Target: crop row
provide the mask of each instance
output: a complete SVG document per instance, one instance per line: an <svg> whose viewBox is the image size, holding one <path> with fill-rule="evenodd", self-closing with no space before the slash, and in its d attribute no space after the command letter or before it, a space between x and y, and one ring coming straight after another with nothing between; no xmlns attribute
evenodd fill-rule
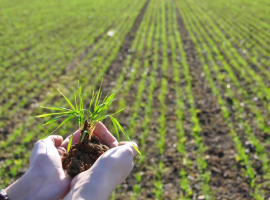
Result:
<svg viewBox="0 0 270 200"><path fill-rule="evenodd" d="M245 98L249 96L250 92L245 90L245 88L242 88L240 84L234 74L234 71L231 70L227 64L225 67L229 74L229 77L226 79L225 77L225 80L231 80L234 82L226 86L230 87L234 87L234 85L237 89L237 93L236 93L230 97L235 101L236 101L236 105L242 105L242 108L244 105L248 105L249 107L250 112L253 112L257 119L258 118L260 121L260 123L258 123L257 128L260 129L265 132L269 132L269 128L261 119L264 117L261 112L260 107L257 107L257 106L254 101L254 99L247 98ZM222 61L222 63L226 63L226 61L221 59L223 57L219 57L214 59L218 59ZM223 52L220 52L216 49L214 49L215 54L220 54ZM238 116L239 114L245 111L240 111L243 110L243 109L238 106L238 107L240 110ZM243 126L247 128L247 131L247 132L251 132L249 131L248 130L250 129L249 126ZM212 44L211 43L211 40L208 39L208 43ZM258 145L258 149L260 149L259 146L258 142L256 142ZM215 70L219 70L217 66L215 69ZM236 100L238 99L234 97L238 97L239 100L238 101ZM222 78L220 75L219 78ZM205 37L206 39L208 38L206 37ZM227 93L230 94L232 93Z"/></svg>
<svg viewBox="0 0 270 200"><path fill-rule="evenodd" d="M13 63L11 59L20 61L29 60L29 58L24 59L26 55L35 55L32 57L45 56L45 54L33 54L37 52L41 53L43 50L46 54L51 55L51 50L58 50L59 41L63 45L75 45L80 39L91 40L95 34L100 32L97 28L103 28L107 25L111 25L115 20L115 15L111 14L116 12L109 9L113 7L117 11L123 11L124 6L130 3L124 4L120 1L113 1L105 4L105 1L93 2L95 7L100 11L98 12L93 9L89 9L89 2L85 1L79 2L74 2L74 4L65 4L59 13L58 2L51 1L43 4L52 4L49 8L45 5L41 5L42 9L35 15L28 14L24 16L23 12L13 16L14 20L7 14L11 11L4 11L3 18L8 17L10 18L5 20L11 23L4 23L3 26L7 25L6 30L12 32L4 36L6 37L1 46L9 50L1 59L4 61L10 60L9 65ZM38 4L30 4L28 12L32 13L37 11L37 7L42 2L38 2ZM71 34L78 34L84 37L75 37ZM82 51L84 48L78 49L75 48L76 52L78 50ZM70 27L70 29L65 29L66 25ZM16 31L13 30L13 26L16 26ZM15 45L9 42L10 39ZM23 48L17 48L23 45ZM12 35L12 33L16 33L16 35ZM21 21L17 22L17 20L23 20ZM86 33L83 36L82 33ZM8 59L5 57L11 57ZM54 2L56 5L53 6Z"/></svg>
<svg viewBox="0 0 270 200"><path fill-rule="evenodd" d="M3 76L8 75L3 80L6 87L2 90L5 94L0 98L4 99L1 102L6 101L5 105L6 111L11 107L18 105L19 109L25 107L29 102L29 98L33 98L43 90L45 86L47 87L54 83L58 81L57 78L50 80L46 77L51 76L58 76L65 72L68 76L68 73L78 73L78 67L80 70L80 66L75 67L76 71L70 69L66 70L67 65L73 59L66 59L56 58L56 60L60 59L62 61L61 63L53 61L53 66L45 60L41 60L35 59L35 62L39 62L38 65L30 61L31 64L25 68L18 64L20 70L21 72L19 77L14 73L9 72L10 68L4 72ZM101 45L108 44L104 41L110 37L105 37L98 43L94 46L100 47ZM85 44L85 40L82 36L82 41L77 41L76 45ZM97 36L93 36L90 40L88 44L91 45L94 41ZM103 33L106 30L102 25L100 30L95 31ZM48 54L51 59L56 53L52 51ZM118 22L121 23L121 21L127 21L124 19L128 19L128 15ZM91 54L84 57L85 60L91 58ZM17 112L17 109L12 109L12 114ZM78 49L76 48L85 49L78 46L74 46L73 48ZM20 89L21 85L24 85L24 90ZM116 14L112 12L110 13L113 17ZM50 71L45 69L50 66ZM64 53L58 50L59 51L64 57ZM25 94L32 92L28 96ZM14 93L18 90L15 97ZM20 101L17 99L20 98ZM9 99L9 101L5 100Z"/></svg>
<svg viewBox="0 0 270 200"><path fill-rule="evenodd" d="M27 112L28 116L24 117L28 120L23 124L17 124L14 133L16 134L14 137L12 129L6 141L1 141L1 146L6 147L5 152L9 152L13 149L22 149L17 156L17 154L9 155L5 162L8 162L17 157L19 161L20 165L15 164L13 168L17 171L23 166L27 163L27 155L29 155L29 150L31 149L31 145L27 144L32 141L38 137L37 133L45 135L43 134L54 129L53 125L47 127L46 131L44 129L33 117L29 117L29 115L32 115L37 112ZM135 11L130 10L130 12L125 21L120 27L122 29L118 29L119 33L115 35L115 38L110 40L112 42L108 42L107 47L113 46L114 50L107 53L106 61L98 64L103 64L104 67L100 69L98 76L96 76L91 80L91 84L89 86L89 80L83 79L81 81L82 86L85 88L85 91L91 91L100 81L112 61L115 57L119 50L120 46L124 39L124 37L127 33L139 12L144 2L140 2L140 3L135 5L137 6L131 8ZM57 95L53 94L48 96L43 100L42 104L47 102L52 103L53 100L55 104L60 105L65 101L61 100L55 102ZM81 74L89 74L88 72L89 68L81 67L76 69ZM58 132L65 136L68 130L69 131L73 128L66 125L64 129ZM6 176L13 177L16 173L9 174L8 172ZM8 179L4 179L2 184L6 185ZM63 88L61 89L64 93L70 90ZM28 139L21 140L18 138L26 138L26 134ZM32 134L28 134L28 130L31 130ZM97 69L101 66L95 66L97 73ZM19 131L21 127L23 127L23 131ZM31 129L31 127L35 127L35 130ZM7 164L2 163L3 167ZM71 89L76 88L71 86ZM26 146L30 148L25 148ZM108 48L109 50L112 48ZM132 13L132 15L129 14ZM83 95L86 96L86 94Z"/></svg>
<svg viewBox="0 0 270 200"><path fill-rule="evenodd" d="M245 19L247 23L246 25L252 29L252 30L260 32L262 32L258 34L264 34L264 35L269 37L269 34L266 32L269 32L269 23L267 23L267 20L269 20L269 2L262 0L256 2L252 2L247 0L242 0L244 1L238 1L236 6L232 6L232 1L227 1L223 3L224 7L224 9L228 9L232 10L232 14L238 18L243 19ZM239 12L234 14L234 11ZM241 15L237 14L241 12ZM245 10L245 12L240 11ZM255 18L252 16L256 16Z"/></svg>
<svg viewBox="0 0 270 200"><path fill-rule="evenodd" d="M228 13L223 11L222 3L215 1L216 5L206 1L204 6L212 5L211 10L208 14L212 18L216 25L217 25L221 28L223 33L225 33L226 37L230 37L232 43L238 50L246 60L255 67L257 68L257 72L261 74L265 77L264 82L268 84L269 76L270 76L267 67L269 64L269 60L267 57L269 53L267 49L268 45L267 41L269 37L261 34L265 31L260 31L256 34L250 34L252 33L248 27L244 25L250 22L247 18L239 19L237 24L231 18L232 14L229 15ZM203 8L205 13L206 7ZM236 12L240 10L236 10Z"/></svg>
<svg viewBox="0 0 270 200"><path fill-rule="evenodd" d="M197 147L198 148L196 152L196 162L197 168L199 172L201 181L201 195L203 195L206 199L210 199L212 195L212 192L211 192L209 187L210 175L209 171L207 171L207 164L205 154L206 147L203 144L203 136L199 133L201 133L201 129L198 117L197 116L197 111L195 107L195 101L194 97L192 93L192 83L191 85L192 78L190 74L188 62L187 64L187 57L186 53L184 49L183 41L181 41L181 36L179 32L180 31L176 32L176 43L177 43L181 58L181 65L183 68L183 72L186 82L186 87L185 89L187 93L187 100L190 106L189 111L191 115L191 119L190 119L193 124L193 126L191 134L193 138L194 142L194 143ZM176 1L179 12L181 7L178 1Z"/></svg>
<svg viewBox="0 0 270 200"><path fill-rule="evenodd" d="M258 88L254 87L254 85L251 86L248 92L242 91L243 94L246 99L249 95L252 96L254 95L256 97L257 94L259 98L258 106L261 101L267 109L268 107L267 102L263 101L265 94L266 96L268 95L264 93ZM240 88L242 84L243 87L243 83L250 85L251 85L251 81L248 81L248 78L247 78L243 76L242 79L240 79L241 82L236 85ZM209 42L209 43L214 45L216 43L214 42L219 42L218 38L216 37L215 36L214 40L211 40L205 36L204 36ZM230 72L230 74L233 78L234 74L233 76L234 71L235 73L238 72L234 70L240 70L238 66L237 68L236 65L232 65L235 67L232 72L231 70ZM226 57L220 56L216 56L216 59L221 60L224 64ZM219 55L218 53L219 49L217 48L213 48L213 49L217 54L215 55ZM229 63L225 63L226 69L229 69L228 66ZM232 80L237 79L235 76ZM249 91L251 90L254 94L253 94ZM254 103L253 101L252 106ZM245 73L244 71L243 74ZM221 50L223 50L222 48ZM241 90L243 90L242 88ZM256 100L255 102L257 102Z"/></svg>
<svg viewBox="0 0 270 200"><path fill-rule="evenodd" d="M176 104L177 107L174 114L178 117L175 123L177 130L176 136L177 134L178 141L176 145L177 151L181 155L180 160L182 167L181 171L179 171L180 178L180 186L183 192L179 194L181 198L190 199L193 194L190 184L188 177L187 179L188 174L187 170L190 171L191 169L191 165L192 161L188 158L186 149L185 144L187 138L186 135L183 124L184 124L183 120L185 115L184 110L184 88L182 88L179 71L181 70L180 65L177 61L177 46L175 43L176 40L175 37L180 37L178 33L177 20L177 16L176 7L174 3L170 2L168 11L169 15L169 19L168 23L170 27L169 29L170 33L169 37L171 50L172 54L172 58L171 65L173 69L174 77L173 76Z"/></svg>
<svg viewBox="0 0 270 200"><path fill-rule="evenodd" d="M236 91L231 89L229 93L228 93L238 109L236 111L239 113L235 115L238 117L243 115L241 113L247 112L248 113L252 112L255 118L257 123L254 125L257 126L257 130L259 130L264 133L269 134L269 126L264 122L264 118L267 117L261 111L260 107L259 107L255 104L254 99L246 98L244 97L248 96L248 91L244 90L246 89L241 88L240 84L235 76L231 70L227 67L226 67L228 72L229 71L229 76L228 78L232 80L232 84L229 84L230 87L236 87ZM249 140L252 141L256 148L258 155L262 161L265 175L263 176L267 177L269 173L268 166L269 161L268 161L266 153L264 152L264 148L269 141L269 139L266 139L266 140L263 144L250 132L255 130L251 130L251 126L248 124L248 120L247 117L241 118L243 119L238 118L238 121L242 121L241 123L246 130L244 131L250 136ZM215 66L215 70L218 75L220 72L219 67ZM225 88L226 84L223 80L222 80L221 82L224 86ZM248 106L248 109L244 108Z"/></svg>
<svg viewBox="0 0 270 200"><path fill-rule="evenodd" d="M158 161L151 164L153 166L146 166L153 155L158 153L158 157L162 156L165 152L165 144L167 136L167 121L166 117L168 110L167 111L166 101L169 88L168 81L164 77L173 75L168 73L170 66L166 50L168 46L172 42L173 36L169 39L165 24L168 13L170 13L170 8L167 3L162 3L156 6L153 1L148 4L149 9L145 16L146 18L152 9L153 14L149 28L148 34L142 42L146 44L144 54L146 55L142 67L138 68L134 68L135 72L134 78L137 73L137 69L141 71L141 76L136 76L139 79L138 84L134 82L133 78L127 80L127 91L121 96L125 99L118 103L125 106L129 100L126 97L132 94L128 91L130 86L135 84L138 87L135 99L137 99L129 111L131 116L128 125L130 127L129 134L136 133L138 129L142 133L139 137L139 145L143 156L139 159L140 169L146 169L147 173L151 173L152 190L153 196L157 199L163 199L163 178L167 168L165 164L161 158ZM138 198L142 192L141 180L144 178L140 171L135 172L135 178L137 182L133 185L133 194L132 199ZM157 127L157 133L149 135L152 130L148 130L151 124ZM147 151L147 146L150 144L146 141L157 141L150 146L154 147L151 152ZM134 53L133 63L138 63L136 56ZM148 69L149 73L144 72L146 66ZM157 119L150 121L158 114ZM147 91L144 90L148 82ZM159 46L166 47L160 50ZM186 174L183 178L187 181ZM174 28L170 25L168 25L170 29ZM154 91L158 88L158 94ZM172 14L171 16L168 20L172 20ZM143 79L148 76L147 81ZM138 41L139 42L138 46L143 45ZM193 194L189 191L189 195ZM117 189L120 191L121 187ZM155 40L152 42L152 38Z"/></svg>
<svg viewBox="0 0 270 200"><path fill-rule="evenodd" d="M247 118L243 107L245 104L250 106L250 111L255 112L255 117L261 117L259 109L255 106L253 102L244 98L247 96L247 92L242 88L229 65L230 64L225 62L227 61L222 59L224 52L215 47L216 42L211 39L208 34L202 27L207 25L197 23L199 17L191 17L196 15L192 13L201 13L200 19L206 19L207 16L205 15L197 9L194 3L189 3L189 6L193 8L187 16L186 22L190 27L190 32L193 33L192 38L195 44L201 44L196 46L199 53L205 51L205 57L201 55L201 61L203 62L205 71L206 77L213 91L216 95L218 99L220 106L222 107L223 115L226 120L228 125L231 129L231 135L234 142L239 155L237 158L243 161L246 168L245 173L250 177L251 181L250 180L251 187L255 187L255 191L254 196L257 200L263 198L263 194L261 190L261 184L256 184L255 186L256 174L253 167L252 168L251 160L243 148L241 140L234 130L235 126L231 121L231 115L223 97L219 91L222 87L225 91L225 95L231 98L234 106L235 111L234 120L238 121L244 129L245 137L252 142L256 150L256 154L262 162L265 175L267 177L269 173L268 166L269 161L268 160L267 155L264 150L265 143L263 145L253 133L250 126L247 123ZM217 77L218 80L221 87L217 88L216 85L212 79L212 77ZM209 69L209 63L213 68L213 69L216 74L211 73ZM223 67L227 74L222 74L219 68ZM216 58L212 58L211 50L217 55ZM227 83L223 80L232 80L232 82ZM211 24L210 19L207 19L207 23ZM242 98L238 99L240 93L241 96L242 94ZM218 29L215 27L216 34ZM233 87L237 88L234 90L231 88ZM222 65L218 64L222 62ZM188 6L185 7L187 10ZM215 39L215 36L212 37Z"/></svg>
<svg viewBox="0 0 270 200"><path fill-rule="evenodd" d="M209 17L208 19L209 23L202 27L205 29L209 26L209 30L213 30L213 33L215 30L215 34L210 32L209 34L211 34L213 38L213 44L220 44L218 48L222 51L222 55L218 54L215 55L221 57L218 59L227 59L229 60L229 64L234 67L234 68L239 74L241 79L245 81L244 84L245 82L246 87L253 86L249 88L251 89L253 93L249 94L250 95L258 96L259 98L258 102L262 102L267 110L269 111L269 107L265 101L262 100L265 98L269 101L269 90L266 85L265 87L264 80L264 79L251 68L247 62L241 56L233 46L230 41L228 41L222 32L223 31L217 31L220 29L213 22ZM255 85L252 83L256 83ZM225 43L223 42L226 41ZM229 49L230 51L227 50Z"/></svg>
<svg viewBox="0 0 270 200"><path fill-rule="evenodd" d="M96 76L96 74L93 80L92 78L92 82L95 83L97 83L103 77L101 77L109 66L112 61L112 60L115 56L117 52L115 49L114 51L106 52L105 51L104 56L108 56L106 58L106 62L102 62L97 66L93 67L91 71L93 72L89 73L88 72L89 76L94 76L95 72L99 69L99 65L104 64L103 65L104 67L99 71L100 75L101 76ZM76 71L83 73L84 70L86 74L88 70L87 68L84 69L82 65L81 67L80 64L76 69ZM46 102L50 102L54 97L55 96L51 96L48 100L48 98L42 103L46 104ZM108 45L115 47L116 43L115 44L114 40ZM10 143L8 142L4 142L7 144L3 146L6 146ZM87 81L83 80L82 81L81 80L82 84ZM125 29L128 27L124 26L121 28ZM119 38L120 40L120 37L123 37L123 35L120 35ZM59 101L57 104L61 105L60 104ZM99 45L99 44L100 43L96 44ZM105 59L104 57L103 61ZM14 110L16 110L15 108ZM10 142L12 142L11 140ZM110 48L109 49L110 51ZM93 85L92 86L93 88Z"/></svg>
<svg viewBox="0 0 270 200"><path fill-rule="evenodd" d="M151 53L152 48L151 40L154 35L155 29L155 19L156 12L154 4L154 1L150 1L147 7L142 23L141 23L131 48L134 53L127 58L123 71L120 76L120 80L127 79L123 84L123 91L120 91L119 95L121 99L118 103L118 107L129 106L129 115L127 125L128 129L127 131L129 135L133 135L132 137L140 140L140 144L139 144L142 155L139 161L141 164L145 162L146 152L146 146L145 141L147 137L149 128L148 129L148 125L150 121L151 111L151 106L147 106L142 102L146 92L147 79L146 78L151 71L150 78L149 76L150 82L148 87L149 97L153 94L151 93L155 87L155 70L151 70L150 71L151 66L149 66L149 60L145 59L143 63L141 61L143 57L149 57ZM141 190L141 186L140 182L142 178L141 173L139 172L135 174L135 178L137 181L133 186L133 194L131 198L134 199L140 196ZM144 138L138 135L134 135L135 131L142 126ZM135 99L133 105L127 105L130 96ZM152 98L148 98L147 105L152 104ZM142 114L142 109L146 108L148 110ZM131 93L131 89L133 94L135 93L134 98ZM111 196L111 200L115 198L114 196ZM122 82L118 80L118 85ZM140 116L144 114L144 119ZM138 83L134 84L137 79Z"/></svg>

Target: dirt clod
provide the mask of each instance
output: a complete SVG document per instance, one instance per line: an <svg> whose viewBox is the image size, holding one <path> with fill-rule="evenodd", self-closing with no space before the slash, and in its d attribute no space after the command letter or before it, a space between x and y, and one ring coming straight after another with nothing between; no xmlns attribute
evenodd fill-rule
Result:
<svg viewBox="0 0 270 200"><path fill-rule="evenodd" d="M92 134L91 139L89 139L88 135L86 135L83 140L82 142L78 142L71 146L69 153L65 153L62 158L62 162L63 168L68 171L67 172L69 175L73 177L80 173L89 169L102 154L108 150L109 150L109 147L103 144L99 139L99 138L93 135ZM88 124L86 121L84 127L81 131L82 134L86 129L89 129Z"/></svg>

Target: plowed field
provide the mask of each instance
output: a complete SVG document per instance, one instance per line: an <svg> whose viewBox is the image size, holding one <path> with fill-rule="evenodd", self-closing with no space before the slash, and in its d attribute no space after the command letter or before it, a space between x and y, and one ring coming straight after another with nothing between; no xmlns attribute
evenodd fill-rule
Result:
<svg viewBox="0 0 270 200"><path fill-rule="evenodd" d="M4 188L25 173L28 167L30 154L35 142L53 130L57 124L42 126L45 121L34 117L42 113L41 105L67 106L65 101L57 91L57 87L68 97L72 97L79 79L83 89L83 98L89 103L93 89L97 89L103 77L102 93L107 94L122 86L110 110L112 112L120 108L127 107L118 117L129 136L138 143L142 156L137 156L134 169L123 184L118 187L111 196L111 200L142 199L156 199L160 200L189 199L270 199L270 88L270 2L266 0L215 0L98 0L57 0L40 1L42 0L6 1L0 0L0 167L0 186ZM71 133L73 124L66 123L56 134L66 136ZM113 132L113 128L108 120L105 124Z"/></svg>

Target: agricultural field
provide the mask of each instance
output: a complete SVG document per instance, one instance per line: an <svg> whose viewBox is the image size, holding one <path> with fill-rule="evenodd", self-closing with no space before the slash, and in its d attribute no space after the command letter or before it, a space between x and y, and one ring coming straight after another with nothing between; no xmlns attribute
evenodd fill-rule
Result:
<svg viewBox="0 0 270 200"><path fill-rule="evenodd" d="M136 157L134 169L127 179L111 195L110 200L143 199L171 200L202 199L260 199L270 199L270 63L270 1L266 0L122 0L79 0L48 0L0 1L0 152L0 187L4 188L25 173L29 165L29 159L34 143L53 130L57 125L53 123L47 126L42 126L47 119L34 118L44 111L38 107L42 105L66 106L66 102L57 91L58 88L68 97L72 98L79 79L83 89L83 97L86 102L90 102L92 90L97 89L103 78L102 91L104 95L121 87L111 108L111 112L126 107L124 111L116 116L130 137L137 142L142 155ZM55 133L67 137L73 129L73 123L67 123ZM114 134L113 127L108 120L104 123Z"/></svg>

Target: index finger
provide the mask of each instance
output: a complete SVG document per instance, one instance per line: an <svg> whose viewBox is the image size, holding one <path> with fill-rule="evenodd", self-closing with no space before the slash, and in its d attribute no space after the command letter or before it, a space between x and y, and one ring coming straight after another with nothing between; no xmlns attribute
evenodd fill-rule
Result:
<svg viewBox="0 0 270 200"><path fill-rule="evenodd" d="M80 130L77 130L77 131L73 133L73 136L72 145L78 142L80 138ZM60 147L64 147L66 150L70 139L72 135L69 135L62 143L60 146Z"/></svg>
<svg viewBox="0 0 270 200"><path fill-rule="evenodd" d="M103 123L99 122L98 122L93 132L93 135L97 136L103 143L107 145L111 148L118 146L118 142L114 136L110 133Z"/></svg>

